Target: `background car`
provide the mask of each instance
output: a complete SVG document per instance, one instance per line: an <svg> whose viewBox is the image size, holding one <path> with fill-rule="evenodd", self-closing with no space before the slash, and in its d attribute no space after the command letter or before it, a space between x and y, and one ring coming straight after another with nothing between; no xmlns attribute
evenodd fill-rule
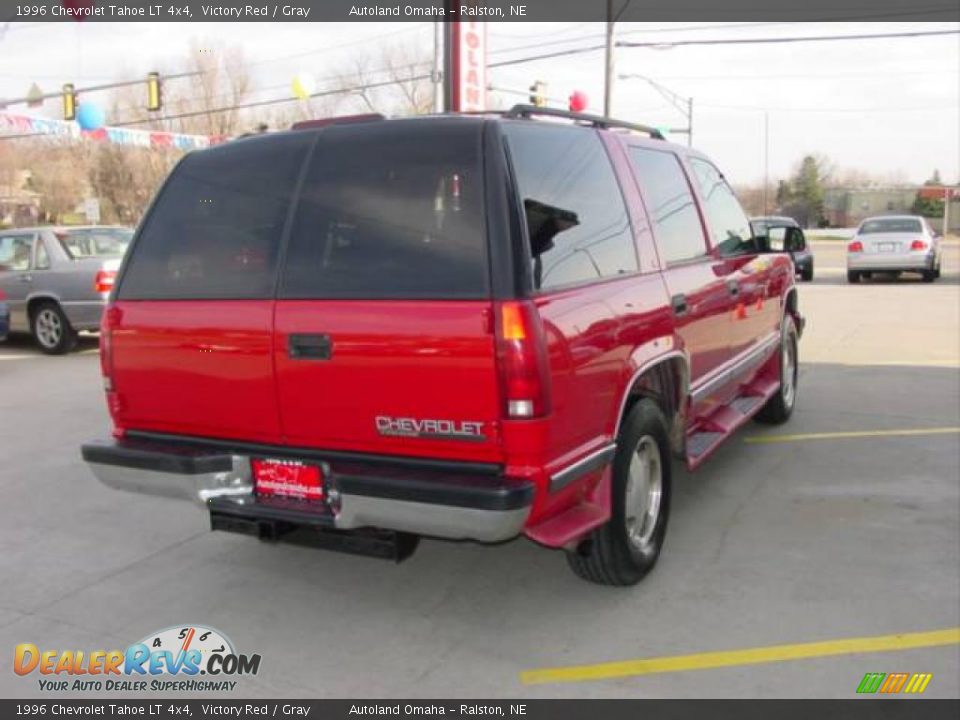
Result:
<svg viewBox="0 0 960 720"><path fill-rule="evenodd" d="M784 216L765 216L752 218L751 223L755 235L759 237L767 237L771 250L788 252L792 257L796 272L803 281L812 281L814 274L814 259L806 240L803 232L798 223L792 218Z"/></svg>
<svg viewBox="0 0 960 720"><path fill-rule="evenodd" d="M941 261L940 237L922 216L885 216L868 218L862 222L847 248L847 275L849 283L857 283L863 277L869 277L874 273L892 273L898 276L904 272L920 273L925 282L932 282L940 277Z"/></svg>
<svg viewBox="0 0 960 720"><path fill-rule="evenodd" d="M122 227L38 227L0 231L0 293L5 294L10 313L9 332L30 332L43 352L50 354L65 354L75 345L77 330L98 330L104 306L122 258L133 234L132 230Z"/></svg>

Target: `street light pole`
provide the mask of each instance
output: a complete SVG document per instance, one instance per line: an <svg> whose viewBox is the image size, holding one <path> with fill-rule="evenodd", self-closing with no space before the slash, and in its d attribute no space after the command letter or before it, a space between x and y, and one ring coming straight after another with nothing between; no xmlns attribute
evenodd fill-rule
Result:
<svg viewBox="0 0 960 720"><path fill-rule="evenodd" d="M764 176L763 197L764 215L769 214L768 205L769 171L769 115L768 111L764 111Z"/></svg>
<svg viewBox="0 0 960 720"><path fill-rule="evenodd" d="M671 132L688 135L688 145L692 145L693 115L693 98L682 96L648 77L638 74L632 73L619 75L619 79L639 79L645 81L667 100L675 109L686 117L687 121L687 127L670 130Z"/></svg>

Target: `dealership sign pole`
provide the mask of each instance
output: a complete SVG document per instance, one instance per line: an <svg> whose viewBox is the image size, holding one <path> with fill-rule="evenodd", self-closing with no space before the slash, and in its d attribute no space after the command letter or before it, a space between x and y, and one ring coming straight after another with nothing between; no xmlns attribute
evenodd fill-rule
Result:
<svg viewBox="0 0 960 720"><path fill-rule="evenodd" d="M485 22L462 21L453 21L448 24L448 81L446 85L448 91L447 110L454 112L479 112L487 110L487 30Z"/></svg>

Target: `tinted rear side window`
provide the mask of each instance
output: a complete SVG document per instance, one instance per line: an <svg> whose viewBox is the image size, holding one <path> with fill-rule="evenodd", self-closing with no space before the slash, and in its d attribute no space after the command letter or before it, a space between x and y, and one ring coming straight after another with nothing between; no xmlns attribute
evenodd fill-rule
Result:
<svg viewBox="0 0 960 720"><path fill-rule="evenodd" d="M483 218L483 178L481 158L481 123L453 119L432 121L396 121L335 126L323 130L300 194L279 295L285 299L480 298L489 297L488 259Z"/></svg>
<svg viewBox="0 0 960 720"><path fill-rule="evenodd" d="M272 297L283 228L299 171L313 134L302 132L239 141L187 156L174 171L134 246L117 295L122 299L254 299Z"/></svg>
<svg viewBox="0 0 960 720"><path fill-rule="evenodd" d="M654 224L659 252L664 263L678 262L704 256L707 251L703 230L689 183L678 158L674 153L630 146L629 154L637 167L640 183Z"/></svg>
<svg viewBox="0 0 960 720"><path fill-rule="evenodd" d="M534 287L545 289L636 272L638 263L632 232L623 198L609 159L596 131L590 129L523 121L503 124L526 217L531 248Z"/></svg>

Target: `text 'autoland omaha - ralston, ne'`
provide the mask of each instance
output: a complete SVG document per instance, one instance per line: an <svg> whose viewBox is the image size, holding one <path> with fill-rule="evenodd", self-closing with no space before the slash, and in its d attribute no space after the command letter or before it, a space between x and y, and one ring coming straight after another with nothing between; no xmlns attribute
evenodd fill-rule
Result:
<svg viewBox="0 0 960 720"><path fill-rule="evenodd" d="M348 15L356 17L379 17L392 16L452 18L487 18L526 17L526 5L510 5L506 7L474 5L454 5L450 7L446 7L439 3L437 5L423 6L400 5L390 6L360 6L352 5Z"/></svg>

